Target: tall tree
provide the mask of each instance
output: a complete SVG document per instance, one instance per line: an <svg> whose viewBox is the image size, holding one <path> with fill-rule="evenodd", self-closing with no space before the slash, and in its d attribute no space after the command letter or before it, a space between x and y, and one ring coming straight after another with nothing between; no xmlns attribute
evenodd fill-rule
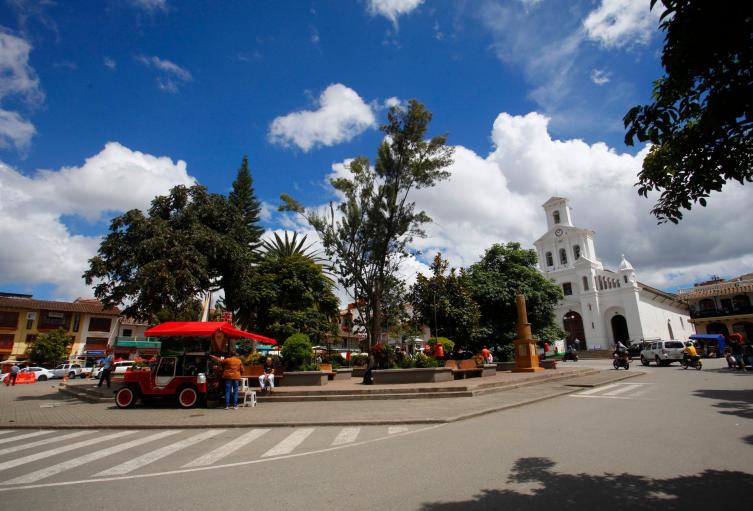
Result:
<svg viewBox="0 0 753 511"><path fill-rule="evenodd" d="M458 345L473 346L477 331L480 318L480 308L473 298L468 282L468 275L462 270L450 269L448 261L442 258L441 254L437 253L431 265L432 275L428 277L422 274L417 274L417 279L411 290L411 302L413 306L413 314L417 322L430 326L434 337L442 336L451 339Z"/></svg>
<svg viewBox="0 0 753 511"><path fill-rule="evenodd" d="M661 59L665 75L654 82L652 104L632 107L623 120L626 128L625 144L632 145L635 140L652 144L638 177L638 193L646 197L652 191L662 191L651 212L661 221L677 223L683 216L682 210L690 210L694 202L706 207L706 200L713 191L720 192L727 181L733 180L742 184L753 181L753 3L746 1L720 3L709 0L660 0L664 9L659 28L665 32L665 42ZM657 0L651 0L650 9L657 8Z"/></svg>
<svg viewBox="0 0 753 511"><path fill-rule="evenodd" d="M227 306L237 302L247 275L238 272L249 266L251 248L241 241L245 227L239 210L229 204L225 196L209 193L203 186L176 186L168 195L156 197L146 215L136 208L112 220L109 234L103 239L97 255L89 261L90 267L83 275L88 285L95 284L94 293L106 306L125 304L124 315L154 321L165 310L182 316L187 311L194 310L197 296L210 290L224 289Z"/></svg>
<svg viewBox="0 0 753 511"><path fill-rule="evenodd" d="M48 363L53 365L64 360L68 357L70 347L72 343L72 338L62 327L55 330L37 337L28 350L30 359L35 363L40 364Z"/></svg>
<svg viewBox="0 0 753 511"><path fill-rule="evenodd" d="M402 260L409 252L409 245L415 236L424 236L422 226L431 220L423 211L417 211L409 196L413 190L432 186L449 175L445 169L452 163L452 148L446 145L446 136L435 136L429 140L425 138L432 115L420 102L411 99L407 109L396 106L389 110L387 123L381 129L385 136L378 150L374 166L364 157L357 158L349 164L351 176L331 180L331 184L344 198L335 208L331 203L328 212L313 211L306 213L300 204L287 195L280 196L284 203L281 209L301 212L321 237L326 253L332 260L341 285L350 293L355 301L366 305L357 309L365 314L369 343L380 340L383 326L383 297Z"/></svg>
<svg viewBox="0 0 753 511"><path fill-rule="evenodd" d="M469 283L474 299L479 305L481 314L480 325L480 338L493 344L502 344L512 341L515 337L515 330L517 317L515 299L517 293L523 293L526 298L528 317L534 334L555 325L553 311L558 301L563 297L561 289L542 275L536 268L537 258L535 250L522 249L520 243L510 242L505 245L496 244L486 251L480 261L472 265L468 270Z"/></svg>
<svg viewBox="0 0 753 511"><path fill-rule="evenodd" d="M244 155L241 165L237 171L237 175L228 198L230 203L238 209L242 215L248 238L248 243L253 247L257 246L264 230L259 224L261 211L261 203L257 198L253 186L253 180L249 168L248 161L248 157Z"/></svg>

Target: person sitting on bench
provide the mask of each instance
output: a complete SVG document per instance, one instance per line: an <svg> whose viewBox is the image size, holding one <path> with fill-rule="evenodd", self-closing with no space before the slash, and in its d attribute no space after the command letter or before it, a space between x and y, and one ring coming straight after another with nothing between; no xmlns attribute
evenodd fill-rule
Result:
<svg viewBox="0 0 753 511"><path fill-rule="evenodd" d="M261 390L264 391L267 387L272 394L274 387L274 369L273 362L271 357L267 357L264 364L264 373L259 376L259 381Z"/></svg>

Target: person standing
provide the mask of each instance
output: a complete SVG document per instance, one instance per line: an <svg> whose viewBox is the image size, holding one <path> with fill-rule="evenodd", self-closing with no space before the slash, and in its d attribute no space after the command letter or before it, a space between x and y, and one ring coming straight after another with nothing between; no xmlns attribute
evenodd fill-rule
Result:
<svg viewBox="0 0 753 511"><path fill-rule="evenodd" d="M11 368L9 374L8 379L6 382L6 386L10 385L14 386L16 383L17 376L20 370L17 364L14 364Z"/></svg>
<svg viewBox="0 0 753 511"><path fill-rule="evenodd" d="M373 370L376 365L375 357L372 350L370 350L369 353L367 367L366 371L364 373L362 384L369 385L373 384L373 375L372 377Z"/></svg>
<svg viewBox="0 0 753 511"><path fill-rule="evenodd" d="M103 387L102 386L104 380L107 384L107 388L111 388L111 376L113 364L113 356L112 352L109 352L103 364L103 368L101 372L99 382L97 386L99 388Z"/></svg>
<svg viewBox="0 0 753 511"><path fill-rule="evenodd" d="M225 410L229 409L231 393L232 392L234 410L238 410L238 387L241 379L242 363L236 354L234 349L231 348L229 356L222 358L210 355L211 358L220 362L223 368L222 377L225 383Z"/></svg>

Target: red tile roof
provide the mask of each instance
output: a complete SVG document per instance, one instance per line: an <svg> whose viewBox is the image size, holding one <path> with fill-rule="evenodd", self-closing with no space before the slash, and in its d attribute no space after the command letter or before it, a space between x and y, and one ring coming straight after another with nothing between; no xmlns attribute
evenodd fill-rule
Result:
<svg viewBox="0 0 753 511"><path fill-rule="evenodd" d="M42 300L27 298L4 297L0 296L0 307L5 307L38 310L49 310L53 311L83 313L118 316L120 312L118 308L105 309L101 303L95 300L78 300L74 302L66 302Z"/></svg>

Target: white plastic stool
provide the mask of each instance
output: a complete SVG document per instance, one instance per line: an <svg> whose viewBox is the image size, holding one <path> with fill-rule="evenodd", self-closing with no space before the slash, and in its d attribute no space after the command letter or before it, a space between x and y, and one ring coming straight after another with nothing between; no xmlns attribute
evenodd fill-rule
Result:
<svg viewBox="0 0 753 511"><path fill-rule="evenodd" d="M250 390L246 390L244 393L244 398L243 405L246 407L250 406L254 408L257 404L256 393L256 391Z"/></svg>

